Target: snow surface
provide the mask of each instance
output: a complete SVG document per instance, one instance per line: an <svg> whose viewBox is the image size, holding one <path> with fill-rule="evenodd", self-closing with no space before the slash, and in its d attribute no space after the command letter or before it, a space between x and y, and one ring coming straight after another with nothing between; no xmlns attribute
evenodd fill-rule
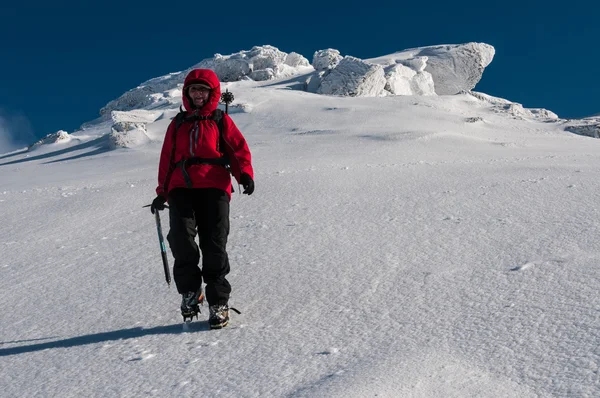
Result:
<svg viewBox="0 0 600 398"><path fill-rule="evenodd" d="M251 197L237 194L232 198L230 244L232 303L242 314L233 314L231 325L221 331L208 331L205 313L187 329L182 326L177 291L164 282L154 220L145 205L153 200L159 153L166 126L178 110L176 100L157 115L140 112L149 141L134 148L113 149L109 141L113 120L97 121L72 134L69 142L47 144L0 156L0 383L3 397L171 397L600 397L600 242L598 234L600 176L600 140L566 132L563 123L533 112L515 115L509 103L476 92L449 96L328 97L288 89L291 82L247 82L223 83L237 97L232 116L249 141L256 171L256 191ZM164 227L168 224L168 213L162 213Z"/></svg>

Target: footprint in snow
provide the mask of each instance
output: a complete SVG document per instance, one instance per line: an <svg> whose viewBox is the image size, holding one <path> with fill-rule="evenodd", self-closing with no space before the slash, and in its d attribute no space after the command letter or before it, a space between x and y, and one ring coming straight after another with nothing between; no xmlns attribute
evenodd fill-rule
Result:
<svg viewBox="0 0 600 398"><path fill-rule="evenodd" d="M331 348L331 349L317 353L317 355L325 356L339 353L339 349L337 348Z"/></svg>
<svg viewBox="0 0 600 398"><path fill-rule="evenodd" d="M528 262L522 265L512 268L511 271L522 271L533 267L534 266L544 265L549 264L559 265L567 262L567 259L563 258L554 258L556 259L543 260L539 260Z"/></svg>
<svg viewBox="0 0 600 398"><path fill-rule="evenodd" d="M148 351L143 351L139 357L131 358L133 359L128 360L129 362L142 361L150 359L156 356Z"/></svg>
<svg viewBox="0 0 600 398"><path fill-rule="evenodd" d="M511 271L522 271L527 269L530 268L536 264L533 262L529 262L525 264L512 268Z"/></svg>

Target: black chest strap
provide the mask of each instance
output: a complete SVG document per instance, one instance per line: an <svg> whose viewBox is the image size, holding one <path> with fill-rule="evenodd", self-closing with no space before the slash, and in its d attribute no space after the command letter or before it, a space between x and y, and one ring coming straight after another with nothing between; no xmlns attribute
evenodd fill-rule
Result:
<svg viewBox="0 0 600 398"><path fill-rule="evenodd" d="M229 169L229 161L225 157L215 158L206 158L194 157L183 159L176 163L175 166L180 168L184 177L184 179L188 188L192 188L193 186L192 181L187 171L187 167L194 165L206 164L213 165L219 165Z"/></svg>

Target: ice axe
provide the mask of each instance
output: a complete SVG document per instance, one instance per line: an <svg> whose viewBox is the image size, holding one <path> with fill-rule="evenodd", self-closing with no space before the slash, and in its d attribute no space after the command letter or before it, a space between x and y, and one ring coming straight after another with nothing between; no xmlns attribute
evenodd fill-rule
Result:
<svg viewBox="0 0 600 398"><path fill-rule="evenodd" d="M158 209L154 213L157 230L161 253L162 260L165 276L166 282L170 288L171 278L170 269L168 264L168 260L166 248L164 241L161 224L160 216ZM152 205L146 205L145 207L149 207ZM165 208L169 208L166 205Z"/></svg>
<svg viewBox="0 0 600 398"><path fill-rule="evenodd" d="M226 89L226 92L221 94L221 101L225 103L226 106L225 113L228 114L228 108L230 103L233 102L234 98L234 94L228 91L230 90Z"/></svg>

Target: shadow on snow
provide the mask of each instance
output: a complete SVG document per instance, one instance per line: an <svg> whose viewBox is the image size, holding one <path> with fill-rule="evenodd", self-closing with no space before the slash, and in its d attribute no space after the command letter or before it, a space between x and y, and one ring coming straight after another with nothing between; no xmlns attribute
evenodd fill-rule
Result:
<svg viewBox="0 0 600 398"><path fill-rule="evenodd" d="M68 158L54 160L46 163L53 163L80 158L110 151L108 143L109 137L105 135L81 144L71 146L61 150L50 152L36 156L28 157L3 163L0 163L0 166L12 165L26 162L50 158L89 148L95 148L95 150L82 154L73 156ZM22 152L18 154L25 153ZM13 154L12 156L17 154Z"/></svg>
<svg viewBox="0 0 600 398"><path fill-rule="evenodd" d="M207 322L197 321L185 326L180 323L167 326L159 326L146 329L141 327L91 334L60 340L8 348L0 348L0 357L23 354L51 349L75 347L111 341L124 340L153 335L170 334L179 334L187 332L207 331L209 330ZM0 345L8 344L13 342L0 342ZM33 341L43 339L34 339Z"/></svg>
<svg viewBox="0 0 600 398"><path fill-rule="evenodd" d="M26 148L24 149L20 149L16 151L12 151L12 152L0 155L0 160L1 160L16 156L26 153L29 150Z"/></svg>

